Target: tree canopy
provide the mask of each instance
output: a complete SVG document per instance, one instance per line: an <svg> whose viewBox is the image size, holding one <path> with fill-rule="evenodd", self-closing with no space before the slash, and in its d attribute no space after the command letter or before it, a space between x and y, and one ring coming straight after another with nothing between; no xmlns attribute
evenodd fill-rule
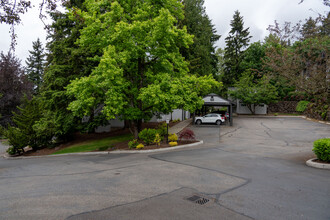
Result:
<svg viewBox="0 0 330 220"><path fill-rule="evenodd" d="M27 66L26 70L28 78L33 84L34 88L33 88L35 93L39 93L40 88L43 80L44 67L45 63L45 58L44 49L41 43L39 37L36 42L32 42L33 46L33 50L29 51L30 54L26 61Z"/></svg>
<svg viewBox="0 0 330 220"><path fill-rule="evenodd" d="M189 34L193 35L193 44L188 48L184 47L180 48L182 54L189 63L189 67L190 73L195 74L201 76L212 74L215 76L217 72L217 58L215 54L215 42L220 39L220 35L217 35L214 26L205 11L204 0L183 0L184 10L184 19L178 23L182 26L186 26Z"/></svg>
<svg viewBox="0 0 330 220"><path fill-rule="evenodd" d="M241 67L241 63L243 58L243 53L246 48L247 47L251 37L249 32L249 28L244 28L243 16L242 18L239 11L235 11L234 16L233 14L233 19L230 24L231 26L231 30L228 35L225 39L226 43L225 52L224 59L225 57L224 69L224 74L222 80L226 88L233 85L235 81L239 79L241 75L244 71Z"/></svg>
<svg viewBox="0 0 330 220"><path fill-rule="evenodd" d="M177 19L183 19L182 4L175 0L168 0L160 2L151 0L123 2L95 1L86 1L86 12L79 10L72 12L72 19L77 13L85 22L86 26L82 29L80 38L78 42L81 47L88 47L95 51L103 50L100 63L93 71L90 76L74 80L67 88L69 95L74 95L76 100L70 103L69 108L77 115L82 116L90 114L91 111L102 104L102 111L109 120L118 116L129 121L136 138L141 128L142 120L149 120L155 112L168 113L177 108L181 108L192 111L202 106L201 94L206 93L214 86L218 85L212 76L198 77L188 75L188 64L181 55L179 49L192 44L193 36L189 35L185 27L181 29L177 24Z"/></svg>

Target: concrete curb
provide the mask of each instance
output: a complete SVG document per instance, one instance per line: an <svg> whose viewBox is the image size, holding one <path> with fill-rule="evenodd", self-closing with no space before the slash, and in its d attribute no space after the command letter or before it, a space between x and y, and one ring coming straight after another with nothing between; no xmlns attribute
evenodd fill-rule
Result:
<svg viewBox="0 0 330 220"><path fill-rule="evenodd" d="M312 167L322 169L330 169L330 164L327 164L314 162L314 160L318 159L316 158L312 158L314 159L311 159L307 161L306 160L306 165Z"/></svg>
<svg viewBox="0 0 330 220"><path fill-rule="evenodd" d="M182 145L175 147L171 147L158 149L150 150L119 150L113 151L95 152L75 153L60 154L54 155L34 156L21 156L15 157L9 156L8 154L0 155L2 156L6 159L12 160L21 159L26 159L41 158L65 156L79 156L94 155L98 155L117 154L121 154L148 153L158 152L167 151L185 148L199 145L203 144L203 141L201 141L194 143L190 144Z"/></svg>
<svg viewBox="0 0 330 220"><path fill-rule="evenodd" d="M198 142L190 144L189 144L173 147L163 148L151 150L128 150L123 150L111 151L108 153L112 154L131 153L149 153L165 151L180 149L190 147L199 145L203 144L203 140Z"/></svg>

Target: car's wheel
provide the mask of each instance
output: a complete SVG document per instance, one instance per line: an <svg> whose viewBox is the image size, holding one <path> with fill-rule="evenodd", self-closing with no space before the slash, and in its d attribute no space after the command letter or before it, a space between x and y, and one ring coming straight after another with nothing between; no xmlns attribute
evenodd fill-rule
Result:
<svg viewBox="0 0 330 220"><path fill-rule="evenodd" d="M202 121L201 120L197 120L196 123L197 125L201 125L202 123Z"/></svg>
<svg viewBox="0 0 330 220"><path fill-rule="evenodd" d="M217 125L221 125L222 124L221 120L217 120L216 123Z"/></svg>

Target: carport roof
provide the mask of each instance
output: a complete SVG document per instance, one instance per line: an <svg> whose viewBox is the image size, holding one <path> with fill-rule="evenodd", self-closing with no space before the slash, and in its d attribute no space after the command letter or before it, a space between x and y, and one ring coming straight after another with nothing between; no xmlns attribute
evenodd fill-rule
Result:
<svg viewBox="0 0 330 220"><path fill-rule="evenodd" d="M207 106L227 106L234 105L234 103L226 99L225 99L214 93L210 93L212 94L209 94L203 98L204 102L204 105Z"/></svg>

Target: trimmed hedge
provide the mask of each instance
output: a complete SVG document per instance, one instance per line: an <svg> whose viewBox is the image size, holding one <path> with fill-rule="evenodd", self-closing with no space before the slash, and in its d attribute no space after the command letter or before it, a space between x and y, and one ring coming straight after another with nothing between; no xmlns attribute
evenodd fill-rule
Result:
<svg viewBox="0 0 330 220"><path fill-rule="evenodd" d="M314 141L314 146L313 151L319 160L326 162L330 162L330 138L323 138L325 139L321 139Z"/></svg>
<svg viewBox="0 0 330 220"><path fill-rule="evenodd" d="M298 112L302 112L301 113L305 111L307 109L308 105L310 102L308 101L302 101L298 102L298 103L296 107L296 111Z"/></svg>

